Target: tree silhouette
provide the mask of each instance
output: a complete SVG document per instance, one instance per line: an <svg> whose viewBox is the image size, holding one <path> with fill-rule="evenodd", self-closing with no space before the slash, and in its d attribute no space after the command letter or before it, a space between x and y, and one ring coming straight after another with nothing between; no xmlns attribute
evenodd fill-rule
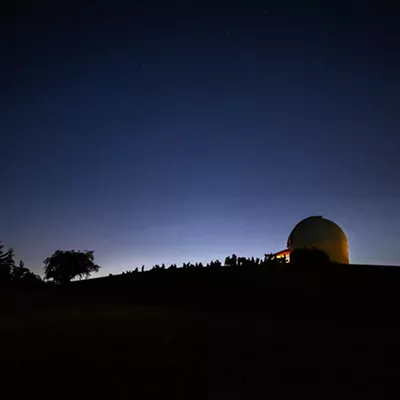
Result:
<svg viewBox="0 0 400 400"><path fill-rule="evenodd" d="M30 271L29 268L25 267L24 262L21 260L18 265L14 265L12 268L11 273L11 278L14 283L27 285L29 286L34 285L39 283L43 283L41 278L37 275Z"/></svg>
<svg viewBox="0 0 400 400"><path fill-rule="evenodd" d="M81 278L84 277L88 278L93 272L98 272L101 267L94 263L94 251L79 251L71 250L67 251L57 250L52 256L44 260L45 268L44 266L45 278L47 280L52 280L57 283L62 284L68 283L73 279L77 277Z"/></svg>
<svg viewBox="0 0 400 400"><path fill-rule="evenodd" d="M24 262L21 260L19 263L19 265L14 265L11 270L11 274L12 280L16 281L20 281L25 278L25 277L31 273L29 269L25 267Z"/></svg>
<svg viewBox="0 0 400 400"><path fill-rule="evenodd" d="M3 251L4 247L4 246L0 241L0 282L6 282L10 280L11 278L11 272L14 266L15 266L14 257L14 252L12 248L5 252Z"/></svg>

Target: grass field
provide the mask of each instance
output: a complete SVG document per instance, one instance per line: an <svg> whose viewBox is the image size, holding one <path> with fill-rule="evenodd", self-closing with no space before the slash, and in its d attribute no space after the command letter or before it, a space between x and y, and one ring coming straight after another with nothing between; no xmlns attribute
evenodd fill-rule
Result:
<svg viewBox="0 0 400 400"><path fill-rule="evenodd" d="M348 398L379 399L389 397L400 372L397 362L399 351L399 333L396 329L362 328L316 323L302 323L260 315L256 316L236 315L219 312L191 311L154 306L139 306L124 302L86 300L58 305L28 307L2 315L0 324L2 376L2 388L7 398L66 398L209 399L319 398Z"/></svg>

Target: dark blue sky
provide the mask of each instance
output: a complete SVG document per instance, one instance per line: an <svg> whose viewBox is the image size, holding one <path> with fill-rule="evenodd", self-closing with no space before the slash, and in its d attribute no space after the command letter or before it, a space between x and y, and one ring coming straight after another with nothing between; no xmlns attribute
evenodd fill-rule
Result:
<svg viewBox="0 0 400 400"><path fill-rule="evenodd" d="M322 215L337 222L347 232L352 263L400 264L400 211L399 158L400 98L399 19L394 10L366 2L266 2L136 2L134 7L119 7L116 2L78 7L43 6L16 10L2 17L1 108L0 112L1 158L0 239L36 272L42 271L42 261L56 249L93 249L104 273L117 272L147 264L210 260L232 254L258 256L283 249L291 229L299 220L310 215Z"/></svg>

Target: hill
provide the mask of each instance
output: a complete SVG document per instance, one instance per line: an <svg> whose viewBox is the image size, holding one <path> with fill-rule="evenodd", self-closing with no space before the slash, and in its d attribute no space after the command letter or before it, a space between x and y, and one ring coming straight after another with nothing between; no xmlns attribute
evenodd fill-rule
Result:
<svg viewBox="0 0 400 400"><path fill-rule="evenodd" d="M396 317L399 300L399 269L386 267L359 266L297 267L285 265L268 268L229 268L160 270L81 281L64 288L50 286L30 292L2 292L1 299L3 311L0 328L3 341L2 361L7 367L3 376L3 391L11 390L14 399L38 394L42 398L94 398L102 396L117 398L134 397L138 398L233 399L282 398L304 396L311 398L363 398L372 399L389 397L396 388L400 372L398 365L400 327Z"/></svg>

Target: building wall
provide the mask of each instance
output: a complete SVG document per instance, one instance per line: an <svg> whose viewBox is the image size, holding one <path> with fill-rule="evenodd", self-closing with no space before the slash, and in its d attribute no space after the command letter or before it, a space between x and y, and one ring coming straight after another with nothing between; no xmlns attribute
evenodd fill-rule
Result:
<svg viewBox="0 0 400 400"><path fill-rule="evenodd" d="M289 247L290 253L297 249L307 248L309 249L316 248L325 252L329 257L331 262L336 262L345 264L349 263L347 238L340 227L331 221L321 218L310 218L298 224L292 233Z"/></svg>

